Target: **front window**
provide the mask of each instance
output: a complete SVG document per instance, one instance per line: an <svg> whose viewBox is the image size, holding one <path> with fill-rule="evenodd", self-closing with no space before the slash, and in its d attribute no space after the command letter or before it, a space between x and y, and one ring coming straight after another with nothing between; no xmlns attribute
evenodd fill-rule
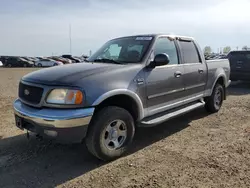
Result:
<svg viewBox="0 0 250 188"><path fill-rule="evenodd" d="M136 63L141 62L150 45L153 38L153 37L146 36L148 37L143 36L145 37L128 37L116 39L109 41L103 45L100 49L89 58L88 57L88 61L108 60L112 60L119 63Z"/></svg>
<svg viewBox="0 0 250 188"><path fill-rule="evenodd" d="M19 58L19 60L23 61L27 61L27 60L23 58Z"/></svg>

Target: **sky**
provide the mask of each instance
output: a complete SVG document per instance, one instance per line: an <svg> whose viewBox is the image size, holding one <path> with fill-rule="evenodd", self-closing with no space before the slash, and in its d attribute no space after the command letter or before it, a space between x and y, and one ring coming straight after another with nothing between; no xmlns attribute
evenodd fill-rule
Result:
<svg viewBox="0 0 250 188"><path fill-rule="evenodd" d="M232 49L241 48L245 45L250 46L250 13L249 9L250 5L250 0L211 0L209 1L199 0L106 0L0 0L0 55L44 56L70 54L70 27L71 29L71 54L76 55L89 54L90 50L94 52L107 41L113 38L127 35L157 33L185 35L194 37L203 49L206 45L211 46L213 51L217 52L219 47L231 46Z"/></svg>

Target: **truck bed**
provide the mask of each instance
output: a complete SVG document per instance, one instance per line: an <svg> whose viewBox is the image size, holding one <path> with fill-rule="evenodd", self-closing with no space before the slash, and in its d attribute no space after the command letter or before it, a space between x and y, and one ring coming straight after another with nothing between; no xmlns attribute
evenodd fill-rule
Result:
<svg viewBox="0 0 250 188"><path fill-rule="evenodd" d="M229 83L228 81L230 76L230 67L229 60L227 59L215 59L213 60L206 60L206 62L208 69L208 79L206 89L208 90L212 88L213 88L214 81L217 79L220 74L226 74L226 85L230 84Z"/></svg>

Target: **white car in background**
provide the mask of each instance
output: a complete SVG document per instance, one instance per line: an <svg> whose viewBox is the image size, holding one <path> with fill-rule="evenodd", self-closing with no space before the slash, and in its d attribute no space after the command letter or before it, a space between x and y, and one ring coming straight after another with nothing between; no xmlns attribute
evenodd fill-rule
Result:
<svg viewBox="0 0 250 188"><path fill-rule="evenodd" d="M49 67L54 66L63 65L63 63L58 61L56 61L52 59L44 58L45 59L41 59L37 61L35 61L35 66L40 67Z"/></svg>
<svg viewBox="0 0 250 188"><path fill-rule="evenodd" d="M4 65L3 64L0 60L0 67Z"/></svg>

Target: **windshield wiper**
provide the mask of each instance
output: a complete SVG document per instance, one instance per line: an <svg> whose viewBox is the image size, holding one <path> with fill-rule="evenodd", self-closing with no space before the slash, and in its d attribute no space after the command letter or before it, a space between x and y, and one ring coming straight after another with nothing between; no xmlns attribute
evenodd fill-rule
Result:
<svg viewBox="0 0 250 188"><path fill-rule="evenodd" d="M102 58L100 59L95 59L94 62L100 62L111 63L120 64L124 64L121 62L119 62L112 59Z"/></svg>

